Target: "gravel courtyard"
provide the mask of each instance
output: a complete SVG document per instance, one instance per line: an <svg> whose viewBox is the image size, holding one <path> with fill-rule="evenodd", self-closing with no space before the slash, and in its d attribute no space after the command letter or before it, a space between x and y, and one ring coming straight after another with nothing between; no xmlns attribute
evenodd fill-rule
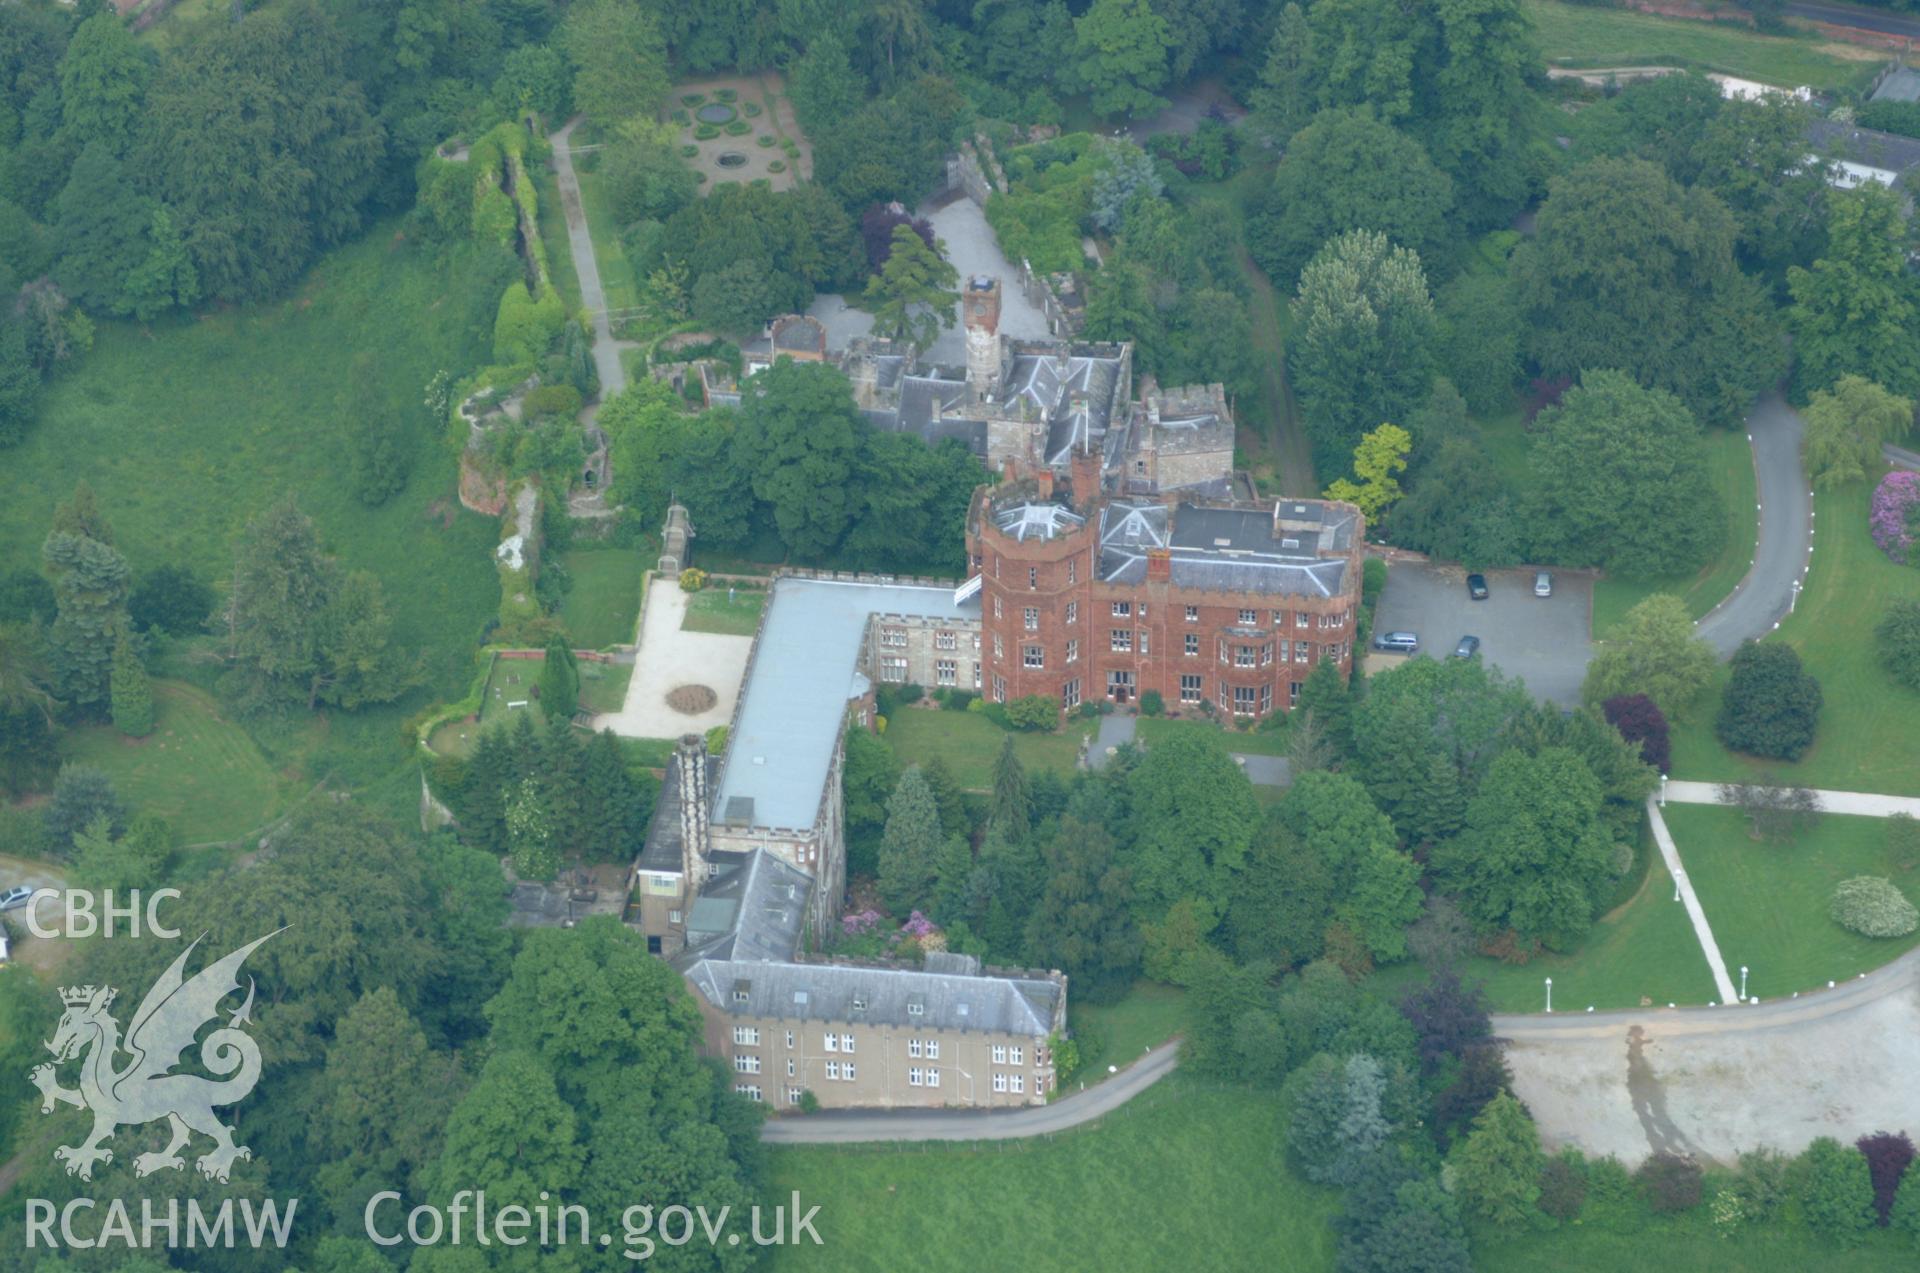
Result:
<svg viewBox="0 0 1920 1273"><path fill-rule="evenodd" d="M1630 1165L1660 1149L1730 1163L1741 1151L1763 1146L1794 1154L1820 1135L1831 1135L1847 1143L1865 1133L1920 1126L1920 958L1912 953L1887 967L1832 989L1746 1006L1494 1018L1494 1033L1507 1040L1516 1093L1530 1108L1548 1145L1574 1145L1589 1154L1614 1154Z"/></svg>
<svg viewBox="0 0 1920 1273"><path fill-rule="evenodd" d="M673 579L653 579L648 591L634 670L621 711L597 716L593 726L627 737L672 738L729 723L743 678L752 642L750 637L681 631L688 598ZM714 690L715 702L706 711L686 715L667 706L667 694L684 685L704 685Z"/></svg>

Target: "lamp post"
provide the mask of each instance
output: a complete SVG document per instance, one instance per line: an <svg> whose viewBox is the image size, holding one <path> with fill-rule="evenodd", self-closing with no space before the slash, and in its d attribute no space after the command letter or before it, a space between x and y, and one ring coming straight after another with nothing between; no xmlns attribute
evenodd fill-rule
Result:
<svg viewBox="0 0 1920 1273"><path fill-rule="evenodd" d="M1668 775L1662 772L1661 777L1660 799L1659 803L1662 808L1666 807L1667 799L1667 789Z"/></svg>
<svg viewBox="0 0 1920 1273"><path fill-rule="evenodd" d="M1546 1005L1546 1012L1550 1014L1552 1010L1551 1002L1552 980L1551 976L1545 979Z"/></svg>
<svg viewBox="0 0 1920 1273"><path fill-rule="evenodd" d="M1802 584L1799 579L1794 579L1792 583L1790 600L1789 613L1792 614L1797 606L1797 600L1802 590Z"/></svg>
<svg viewBox="0 0 1920 1273"><path fill-rule="evenodd" d="M1744 965L1740 968L1741 976L1740 1001L1744 1002L1747 998L1747 983L1749 968Z"/></svg>

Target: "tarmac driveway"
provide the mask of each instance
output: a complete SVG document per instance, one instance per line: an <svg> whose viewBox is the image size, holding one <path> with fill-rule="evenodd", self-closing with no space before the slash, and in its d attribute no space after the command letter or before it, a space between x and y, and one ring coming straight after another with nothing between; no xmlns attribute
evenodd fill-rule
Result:
<svg viewBox="0 0 1920 1273"><path fill-rule="evenodd" d="M1592 576L1581 572L1554 569L1554 595L1545 599L1533 596L1534 568L1487 572L1489 599L1472 602L1467 594L1463 567L1425 563L1393 564L1372 625L1375 634L1398 630L1417 632L1423 657L1447 658L1463 634L1481 637L1481 659L1511 677L1520 678L1537 697L1566 706L1578 705L1581 682L1593 650L1591 638Z"/></svg>

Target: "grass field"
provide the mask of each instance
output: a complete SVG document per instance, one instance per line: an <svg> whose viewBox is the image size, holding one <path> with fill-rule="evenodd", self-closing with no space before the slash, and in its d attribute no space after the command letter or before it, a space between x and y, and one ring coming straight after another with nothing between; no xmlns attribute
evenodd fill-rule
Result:
<svg viewBox="0 0 1920 1273"><path fill-rule="evenodd" d="M823 1244L779 1248L766 1263L771 1270L886 1271L1065 1270L1161 1270L1182 1268L1267 1273L1332 1269L1333 1236L1326 1224L1337 1195L1295 1179L1283 1166L1283 1115L1273 1097L1211 1086L1175 1074L1091 1127L1035 1141L838 1148L784 1147L771 1150L772 1197L798 1191L807 1205L820 1205L816 1226Z"/></svg>
<svg viewBox="0 0 1920 1273"><path fill-rule="evenodd" d="M561 560L573 583L558 612L575 649L600 649L634 642L641 601L642 580L649 563L642 551L630 549L598 549L568 551Z"/></svg>
<svg viewBox="0 0 1920 1273"><path fill-rule="evenodd" d="M1664 813L1725 960L1733 970L1746 963L1753 969L1748 992L1766 998L1814 987L1876 968L1920 942L1920 933L1897 939L1871 939L1848 932L1828 916L1831 891L1840 880L1863 874L1889 876L1912 898L1920 898L1920 875L1895 870L1888 861L1886 823L1883 819L1822 815L1795 843L1776 847L1752 841L1740 811L1716 806L1669 806Z"/></svg>
<svg viewBox="0 0 1920 1273"><path fill-rule="evenodd" d="M246 731L224 717L214 697L183 682L158 680L153 683L157 722L152 733L141 739L128 738L108 724L71 730L63 738L62 759L96 765L109 774L118 793L137 811L163 816L187 845L237 837L267 822L280 813L285 794L282 781Z"/></svg>
<svg viewBox="0 0 1920 1273"><path fill-rule="evenodd" d="M1666 18L1622 9L1570 5L1552 0L1523 0L1523 6L1535 25L1537 44L1550 63L1595 67L1663 64L1692 66L1785 87L1848 88L1864 84L1886 56L1878 51L1831 44L1810 35L1769 36L1740 25Z"/></svg>
<svg viewBox="0 0 1920 1273"><path fill-rule="evenodd" d="M1745 576L1753 561L1758 531L1755 479L1750 446L1742 430L1711 430L1706 436L1711 476L1726 510L1727 535L1724 547L1714 560L1694 575L1647 581L1600 578L1594 588L1592 631L1596 639L1603 639L1608 630L1634 605L1653 593L1666 592L1679 595L1695 619L1705 615L1731 594Z"/></svg>
<svg viewBox="0 0 1920 1273"><path fill-rule="evenodd" d="M582 710L598 714L616 711L623 705L633 670L633 664L618 664L581 661L579 665L580 679L579 705Z"/></svg>
<svg viewBox="0 0 1920 1273"><path fill-rule="evenodd" d="M1173 719L1143 716L1138 719L1136 726L1136 739L1149 748L1154 742L1186 733L1204 733L1214 738L1229 752L1262 755L1282 756L1286 754L1289 734L1284 728L1245 731L1223 729L1207 720Z"/></svg>
<svg viewBox="0 0 1920 1273"><path fill-rule="evenodd" d="M1075 720L1056 733L1007 732L978 713L911 708L898 711L888 722L885 738L903 765L927 763L937 756L943 758L962 789L990 790L992 766L1006 737L1012 736L1019 759L1029 769L1051 769L1064 775L1072 770L1077 760L1080 737L1094 730L1093 723Z"/></svg>
<svg viewBox="0 0 1920 1273"><path fill-rule="evenodd" d="M763 589L736 588L730 601L726 584L713 584L689 598L682 624L683 631L752 636L757 629L767 595Z"/></svg>
<svg viewBox="0 0 1920 1273"><path fill-rule="evenodd" d="M600 174L581 164L581 156L575 155L574 164L581 191L582 203L594 249L595 262L609 312L632 309L638 306L637 280L619 237L619 227L609 204ZM564 235L553 243L553 250L565 251L567 242Z"/></svg>
<svg viewBox="0 0 1920 1273"><path fill-rule="evenodd" d="M85 477L135 570L177 563L214 582L230 573L235 536L248 519L290 491L316 523L325 547L350 568L371 570L383 583L397 645L422 654L425 682L394 706L330 714L319 765L353 782L366 781L405 758L399 722L426 702L459 693L472 673L471 651L497 605L498 583L492 564L497 524L459 508L453 463L437 443L440 430L420 406L422 388L438 370L460 374L485 358L498 298L498 275L469 249L431 250L406 244L388 223L321 261L285 300L152 325L101 323L94 348L76 371L50 385L38 422L6 458L9 498L0 502L0 567L36 566L54 505ZM343 411L382 409L412 426L413 471L406 489L378 508L366 508L351 491L337 433ZM276 764L285 764L277 738L265 743Z"/></svg>
<svg viewBox="0 0 1920 1273"><path fill-rule="evenodd" d="M1812 787L1920 796L1920 694L1898 687L1879 666L1872 630L1884 604L1895 597L1920 597L1920 569L1892 564L1873 544L1866 527L1872 480L1841 491L1815 494L1817 536L1811 574L1794 613L1785 620L1774 638L1791 642L1822 687L1824 703L1815 744L1798 763L1764 762L1726 752L1714 737L1712 724L1726 670L1699 708L1673 731L1674 776L1703 781L1723 781L1769 772Z"/></svg>
<svg viewBox="0 0 1920 1273"><path fill-rule="evenodd" d="M1785 1220L1750 1226L1729 1237L1713 1228L1707 1205L1679 1214L1653 1215L1636 1206L1632 1220L1618 1225L1545 1224L1543 1231L1511 1232L1476 1226L1472 1233L1474 1268L1480 1273L1630 1273L1654 1267L1690 1273L1894 1273L1915 1268L1912 1239L1891 1229L1870 1229L1857 1246L1842 1250L1814 1236L1804 1225Z"/></svg>

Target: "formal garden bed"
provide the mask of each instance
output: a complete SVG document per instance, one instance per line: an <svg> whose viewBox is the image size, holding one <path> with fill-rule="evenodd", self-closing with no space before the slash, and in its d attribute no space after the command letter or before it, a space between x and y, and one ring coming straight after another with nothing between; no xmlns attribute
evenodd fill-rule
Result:
<svg viewBox="0 0 1920 1273"><path fill-rule="evenodd" d="M703 193L733 181L780 189L789 188L810 171L810 149L786 99L784 79L773 71L758 75L683 84L676 89L668 119L680 127L679 152L695 169Z"/></svg>

